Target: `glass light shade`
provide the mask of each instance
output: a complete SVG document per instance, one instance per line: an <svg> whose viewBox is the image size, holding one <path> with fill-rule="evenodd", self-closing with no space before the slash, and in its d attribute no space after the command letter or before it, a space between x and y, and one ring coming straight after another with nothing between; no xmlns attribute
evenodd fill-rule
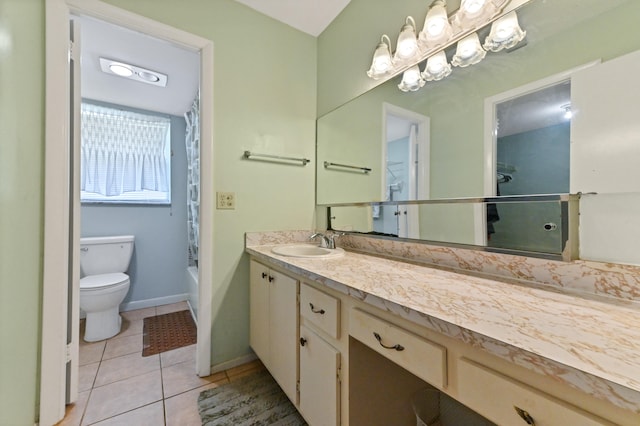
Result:
<svg viewBox="0 0 640 426"><path fill-rule="evenodd" d="M412 17L408 16L405 24L402 28L397 43L396 50L394 56L394 61L401 63L406 62L416 56L418 52L418 47L415 23Z"/></svg>
<svg viewBox="0 0 640 426"><path fill-rule="evenodd" d="M473 33L458 42L456 52L451 63L453 66L464 67L478 63L486 56L486 52L480 44L477 33Z"/></svg>
<svg viewBox="0 0 640 426"><path fill-rule="evenodd" d="M463 10L465 14L472 16L477 15L480 13L486 2L486 0L463 0L461 4L461 10Z"/></svg>
<svg viewBox="0 0 640 426"><path fill-rule="evenodd" d="M446 3L442 0L436 0L430 7L426 17L423 29L420 33L419 36L420 41L427 47L432 47L442 44L448 40L451 35L451 26L448 19L446 8Z"/></svg>
<svg viewBox="0 0 640 426"><path fill-rule="evenodd" d="M462 0L461 7L456 13L453 18L453 23L457 32L467 30L478 28L480 25L484 24L491 18L497 15L503 7L509 0Z"/></svg>
<svg viewBox="0 0 640 426"><path fill-rule="evenodd" d="M490 33L485 40L483 47L487 50L497 52L504 49L508 49L513 47L523 40L526 35L526 31L524 31L520 28L516 12L512 11L499 19L492 24Z"/></svg>
<svg viewBox="0 0 640 426"><path fill-rule="evenodd" d="M452 71L452 67L447 61L446 55L444 51L441 51L428 58L427 63L425 69L421 75L425 81L438 81L443 79L450 75Z"/></svg>
<svg viewBox="0 0 640 426"><path fill-rule="evenodd" d="M390 40L387 35L383 35L374 53L371 67L367 73L370 78L379 79L387 75L392 71L393 67L390 49Z"/></svg>
<svg viewBox="0 0 640 426"><path fill-rule="evenodd" d="M397 87L404 92L412 91L416 91L424 86L425 82L421 75L418 65L414 65L414 66L408 69L403 73L403 77L401 82Z"/></svg>

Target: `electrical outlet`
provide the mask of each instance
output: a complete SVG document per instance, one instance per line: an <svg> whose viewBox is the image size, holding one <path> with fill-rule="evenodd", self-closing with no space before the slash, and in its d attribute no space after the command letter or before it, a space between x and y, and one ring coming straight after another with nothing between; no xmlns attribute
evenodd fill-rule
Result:
<svg viewBox="0 0 640 426"><path fill-rule="evenodd" d="M217 209L235 209L235 192L217 192L216 195L217 202L216 203Z"/></svg>

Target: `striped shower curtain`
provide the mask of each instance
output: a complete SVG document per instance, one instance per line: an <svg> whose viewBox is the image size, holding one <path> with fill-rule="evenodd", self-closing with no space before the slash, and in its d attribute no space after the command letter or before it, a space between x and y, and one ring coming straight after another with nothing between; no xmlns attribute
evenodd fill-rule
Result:
<svg viewBox="0 0 640 426"><path fill-rule="evenodd" d="M189 260L189 266L197 266L198 258L199 226L200 181L200 136L199 113L199 93L194 100L190 111L185 113L186 127L187 178L187 208Z"/></svg>

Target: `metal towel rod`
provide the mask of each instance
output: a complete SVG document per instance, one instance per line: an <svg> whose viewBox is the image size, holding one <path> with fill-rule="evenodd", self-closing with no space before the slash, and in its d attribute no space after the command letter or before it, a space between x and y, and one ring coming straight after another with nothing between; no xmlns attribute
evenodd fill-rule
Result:
<svg viewBox="0 0 640 426"><path fill-rule="evenodd" d="M267 158L286 161L290 161L301 162L304 167L311 160L304 158L289 157L273 155L265 154L253 153L250 151L244 151L243 157L246 159L251 159L251 157Z"/></svg>
<svg viewBox="0 0 640 426"><path fill-rule="evenodd" d="M363 167L348 165L336 163L325 161L324 163L324 167L326 168L334 166L335 167L339 167L352 169L356 169L365 172L363 173L368 173L373 170L372 169L367 167Z"/></svg>

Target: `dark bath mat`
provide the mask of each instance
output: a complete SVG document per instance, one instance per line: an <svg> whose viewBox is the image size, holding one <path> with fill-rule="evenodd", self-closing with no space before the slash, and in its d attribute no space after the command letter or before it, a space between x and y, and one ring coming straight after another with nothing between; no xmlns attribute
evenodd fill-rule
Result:
<svg viewBox="0 0 640 426"><path fill-rule="evenodd" d="M223 385L201 392L198 399L198 408L203 426L266 426L270 425L287 426L306 426L306 423L293 405L266 369Z"/></svg>
<svg viewBox="0 0 640 426"><path fill-rule="evenodd" d="M189 310L185 310L167 314L149 317L144 318L143 327L143 349L142 356L144 357L190 345L195 344L197 340L197 329Z"/></svg>

